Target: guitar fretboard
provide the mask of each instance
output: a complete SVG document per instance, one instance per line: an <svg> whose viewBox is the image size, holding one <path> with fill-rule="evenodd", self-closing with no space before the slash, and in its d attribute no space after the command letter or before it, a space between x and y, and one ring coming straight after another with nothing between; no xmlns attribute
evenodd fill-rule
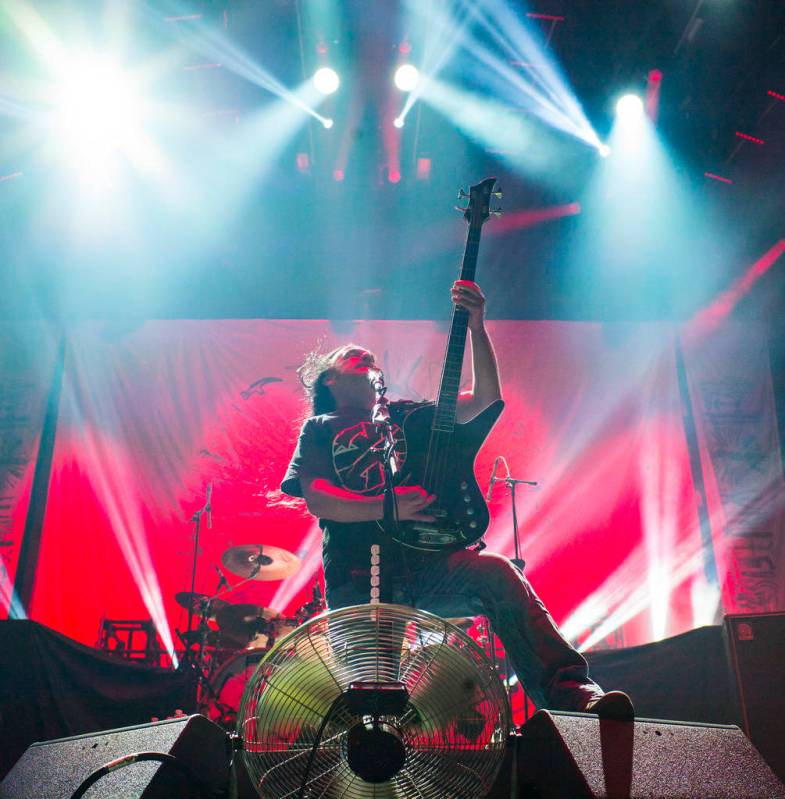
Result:
<svg viewBox="0 0 785 799"><path fill-rule="evenodd" d="M468 311L456 306L453 311L443 369L432 428L436 432L450 433L454 430L456 418L457 401L460 384L468 325ZM469 226L465 251L460 276L461 280L474 281L482 226L482 221L476 222L473 219Z"/></svg>

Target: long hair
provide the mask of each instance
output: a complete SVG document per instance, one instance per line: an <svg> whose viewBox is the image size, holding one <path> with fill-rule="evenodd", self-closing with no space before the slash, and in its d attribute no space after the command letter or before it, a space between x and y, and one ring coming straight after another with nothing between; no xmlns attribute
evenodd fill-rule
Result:
<svg viewBox="0 0 785 799"><path fill-rule="evenodd" d="M365 349L353 343L349 343L338 347L326 353L321 353L318 347L307 354L302 365L298 368L297 372L311 407L310 411L312 416L324 414L334 411L336 407L335 399L325 380L329 375L337 357L343 352L352 349Z"/></svg>

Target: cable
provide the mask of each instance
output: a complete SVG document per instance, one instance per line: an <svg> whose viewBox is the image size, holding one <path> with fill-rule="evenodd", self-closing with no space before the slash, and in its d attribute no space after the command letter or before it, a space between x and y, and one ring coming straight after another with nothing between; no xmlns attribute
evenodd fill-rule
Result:
<svg viewBox="0 0 785 799"><path fill-rule="evenodd" d="M313 765L320 743L328 722L344 697L344 693L342 691L333 701L323 719L317 732L303 775L300 787L298 792L297 799L303 799L307 785L309 775Z"/></svg>
<svg viewBox="0 0 785 799"><path fill-rule="evenodd" d="M81 799L89 789L93 785L109 773L137 762L158 762L175 768L187 779L188 783L197 788L199 795L204 799L205 795L201 781L188 766L170 754L159 752L146 751L129 754L104 764L86 777L69 799Z"/></svg>

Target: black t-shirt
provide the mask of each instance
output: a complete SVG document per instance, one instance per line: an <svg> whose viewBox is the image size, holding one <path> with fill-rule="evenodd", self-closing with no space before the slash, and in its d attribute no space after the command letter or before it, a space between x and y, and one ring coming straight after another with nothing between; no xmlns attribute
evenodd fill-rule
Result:
<svg viewBox="0 0 785 799"><path fill-rule="evenodd" d="M297 445L281 486L284 492L292 496L302 497L301 479L323 478L339 487L361 495L374 496L384 492L383 458L384 436L380 426L371 421L371 411L359 408L325 414L309 418L302 426ZM334 588L349 581L353 571L369 569L370 547L374 544L384 545L387 540L379 525L375 521L350 523L319 519L323 534L323 559L326 584ZM403 466L406 460L407 446L401 425L405 416L424 403L391 402L389 406L398 462ZM387 568L395 568L400 558L399 547L386 545L384 562Z"/></svg>

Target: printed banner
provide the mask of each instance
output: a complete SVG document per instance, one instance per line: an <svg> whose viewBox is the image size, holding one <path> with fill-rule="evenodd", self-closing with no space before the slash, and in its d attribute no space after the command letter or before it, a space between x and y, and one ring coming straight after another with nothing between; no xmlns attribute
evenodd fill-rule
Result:
<svg viewBox="0 0 785 799"><path fill-rule="evenodd" d="M296 371L306 353L318 345L324 350L351 341L372 348L385 372L391 398L433 398L438 385L447 331L434 322L371 322L179 320L139 324L84 322L69 329L55 449L32 617L85 643L95 644L103 619L153 619L167 649L177 645L188 618L176 595L190 590L196 517L200 522L195 589L206 594L216 591L226 550L244 544L278 546L300 557L301 568L285 581L250 581L230 593L227 601L259 605L290 615L307 600L320 576L320 533L301 501L283 495L278 489L307 410ZM537 481L538 485L516 492L521 550L529 577L559 622L566 622L570 637L586 645L639 643L690 629L696 622L690 603L691 579L700 569L700 541L673 354L673 327L666 324L610 325L587 323L494 321L489 326L499 358L506 408L476 460L476 474L485 490L495 457L503 454L513 477ZM511 497L499 482L492 493L488 551L514 554ZM198 514L212 485L212 519ZM228 572L233 587L241 579Z"/></svg>
<svg viewBox="0 0 785 799"><path fill-rule="evenodd" d="M685 335L685 359L699 444L710 521L722 586L722 602L725 613L762 612L785 609L785 487L765 328L761 325L725 321L721 327L702 335Z"/></svg>

